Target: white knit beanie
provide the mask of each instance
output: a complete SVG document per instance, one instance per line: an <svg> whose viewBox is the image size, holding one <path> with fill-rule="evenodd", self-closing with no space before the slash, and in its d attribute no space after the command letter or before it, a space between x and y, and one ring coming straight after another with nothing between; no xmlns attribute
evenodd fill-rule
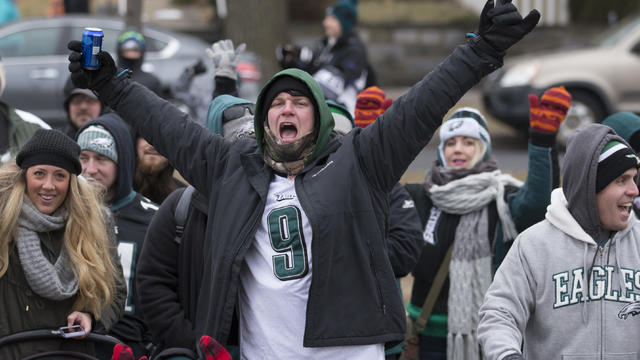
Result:
<svg viewBox="0 0 640 360"><path fill-rule="evenodd" d="M491 141L486 120L482 114L477 109L470 107L464 107L456 110L441 126L439 135L440 141L438 148L438 160L442 166L447 167L444 155L444 146L447 140L457 136L462 136L477 139L484 143L486 149L481 159L486 160L491 152Z"/></svg>

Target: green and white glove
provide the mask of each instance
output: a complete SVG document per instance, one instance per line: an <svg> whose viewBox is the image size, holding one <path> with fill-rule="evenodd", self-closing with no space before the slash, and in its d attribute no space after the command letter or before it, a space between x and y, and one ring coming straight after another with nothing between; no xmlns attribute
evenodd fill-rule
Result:
<svg viewBox="0 0 640 360"><path fill-rule="evenodd" d="M206 51L207 55L211 58L215 67L214 75L217 76L226 77L237 81L237 74L236 70L239 60L238 55L245 49L246 45L245 43L240 44L235 50L232 40L226 39L224 40L220 40L212 44L211 48L207 48Z"/></svg>

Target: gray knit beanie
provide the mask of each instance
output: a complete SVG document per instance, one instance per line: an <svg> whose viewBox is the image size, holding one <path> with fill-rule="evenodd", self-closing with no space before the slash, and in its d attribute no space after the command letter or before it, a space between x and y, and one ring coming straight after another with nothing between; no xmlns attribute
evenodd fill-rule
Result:
<svg viewBox="0 0 640 360"><path fill-rule="evenodd" d="M77 135L77 141L82 151L83 150L89 150L104 155L116 163L118 162L118 156L115 139L111 133L106 130L102 125L90 125Z"/></svg>

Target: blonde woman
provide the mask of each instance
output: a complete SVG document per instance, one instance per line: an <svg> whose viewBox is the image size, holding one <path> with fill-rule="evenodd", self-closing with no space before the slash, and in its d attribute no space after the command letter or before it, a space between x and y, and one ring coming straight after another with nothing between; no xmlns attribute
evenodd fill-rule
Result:
<svg viewBox="0 0 640 360"><path fill-rule="evenodd" d="M570 106L571 95L562 87L548 89L540 99L534 94L530 100L530 119L529 166L525 184L500 171L496 160L491 154L491 139L485 118L476 108L458 108L441 126L437 160L427 174L423 184L408 184L407 189L412 195L422 222L424 246L417 265L413 270L414 280L410 301L407 306L408 313L415 322L419 317L427 321L423 329L415 327L420 359L434 360L451 358L480 359L480 352L476 336L478 310L495 271L500 264L517 234L543 218L557 174L557 156L554 149L556 133ZM423 307L441 266L450 270L441 289L433 290L436 300L432 308L423 313ZM409 344L416 344L415 336L410 336Z"/></svg>
<svg viewBox="0 0 640 360"><path fill-rule="evenodd" d="M37 131L18 153L16 161L5 164L0 170L0 308L0 336L32 329L53 328L80 324L88 334L96 326L108 328L122 315L126 292L113 241L107 231L105 212L91 186L78 178L81 168L78 158L80 147L60 131L43 129ZM12 359L52 350L73 350L89 354L93 353L93 344L81 341L49 340L3 347L0 351L0 359Z"/></svg>

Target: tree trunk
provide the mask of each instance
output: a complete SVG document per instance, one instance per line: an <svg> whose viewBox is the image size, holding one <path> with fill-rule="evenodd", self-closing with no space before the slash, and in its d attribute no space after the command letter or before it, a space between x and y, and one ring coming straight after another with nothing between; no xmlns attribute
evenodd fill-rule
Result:
<svg viewBox="0 0 640 360"><path fill-rule="evenodd" d="M141 18L142 14L142 0L127 0L126 4L125 25L126 29L135 29L140 32L142 28Z"/></svg>
<svg viewBox="0 0 640 360"><path fill-rule="evenodd" d="M247 44L247 50L256 53L259 58L263 83L281 69L275 58L275 49L277 45L286 41L287 0L227 0L228 15L223 21L223 29L224 37L232 40L236 46L243 42Z"/></svg>

